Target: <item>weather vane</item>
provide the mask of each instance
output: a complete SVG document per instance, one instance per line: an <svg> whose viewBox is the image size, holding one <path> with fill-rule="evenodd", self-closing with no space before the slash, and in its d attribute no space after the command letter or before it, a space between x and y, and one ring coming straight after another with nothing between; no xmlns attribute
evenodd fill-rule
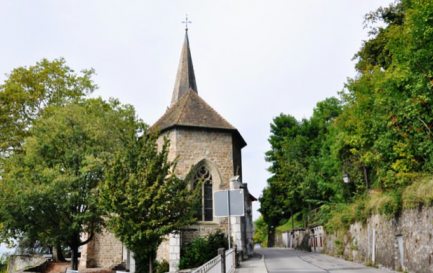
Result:
<svg viewBox="0 0 433 273"><path fill-rule="evenodd" d="M190 24L193 22L189 21L188 16L186 13L185 19L186 20L181 22L184 24L185 24L185 31L188 31L188 24Z"/></svg>

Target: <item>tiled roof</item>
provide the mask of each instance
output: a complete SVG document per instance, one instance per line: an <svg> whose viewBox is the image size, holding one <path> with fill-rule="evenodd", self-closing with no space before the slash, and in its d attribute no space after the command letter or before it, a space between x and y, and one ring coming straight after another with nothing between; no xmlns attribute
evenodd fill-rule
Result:
<svg viewBox="0 0 433 273"><path fill-rule="evenodd" d="M236 130L233 126L222 117L210 106L194 91L191 88L187 93L178 100L175 104L168 108L164 115L151 127L162 131L175 125L209 128L221 129Z"/></svg>
<svg viewBox="0 0 433 273"><path fill-rule="evenodd" d="M185 93L176 103L169 108L167 110L164 114L150 129L152 131L158 131L162 132L175 127L187 127L208 129L227 130L234 132L237 135L241 142L242 147L246 145L245 141L235 127L233 126L220 115L210 106L194 91L191 89Z"/></svg>

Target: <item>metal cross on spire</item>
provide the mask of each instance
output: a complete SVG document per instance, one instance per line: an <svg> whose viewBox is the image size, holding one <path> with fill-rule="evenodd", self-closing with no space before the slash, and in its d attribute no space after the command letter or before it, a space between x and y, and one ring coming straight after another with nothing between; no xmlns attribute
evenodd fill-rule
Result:
<svg viewBox="0 0 433 273"><path fill-rule="evenodd" d="M185 31L188 31L188 24L190 24L193 22L189 21L188 16L186 13L185 19L186 20L181 22L184 24L185 24Z"/></svg>

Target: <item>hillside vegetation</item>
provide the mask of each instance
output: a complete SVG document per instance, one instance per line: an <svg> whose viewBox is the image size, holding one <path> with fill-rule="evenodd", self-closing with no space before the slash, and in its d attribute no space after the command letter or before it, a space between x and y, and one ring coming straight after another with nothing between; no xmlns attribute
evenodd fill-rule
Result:
<svg viewBox="0 0 433 273"><path fill-rule="evenodd" d="M260 199L261 205L260 211L268 228L269 246L273 244L272 240L276 227L283 225L290 226L289 218L293 215L305 226L318 223L323 224L329 229L344 227L357 220L362 220L372 213L395 215L403 209L432 204L433 180L430 175L433 169L433 2L425 0L401 0L366 15L365 25L370 35L355 56L357 74L346 82L344 90L340 91L338 98L330 98L318 103L309 119L297 120L291 115L281 114L272 121L270 138L271 150L266 153L266 159L271 165L269 169L271 175Z"/></svg>

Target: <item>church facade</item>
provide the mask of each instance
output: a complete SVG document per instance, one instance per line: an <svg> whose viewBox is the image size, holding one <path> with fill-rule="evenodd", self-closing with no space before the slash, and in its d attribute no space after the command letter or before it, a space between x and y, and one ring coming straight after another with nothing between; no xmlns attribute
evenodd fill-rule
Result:
<svg viewBox="0 0 433 273"><path fill-rule="evenodd" d="M239 131L221 116L199 96L193 66L187 29L186 31L170 107L149 130L159 132L158 145L162 145L164 138L168 138L170 142L169 153L169 160L177 160L175 174L182 179L187 179L190 183L190 187L201 187L201 207L197 213L198 222L176 233L169 235L158 248L158 260L166 259L170 265L170 271L177 271L179 262L181 246L198 236L204 236L218 230L226 232L231 229L231 236L238 249L246 255L251 255L253 251L253 243L252 202L256 200L248 191L247 184L242 182L242 158L241 149L247 145ZM122 263L133 270L129 251L110 233L105 232L99 235L83 249L80 263L82 267L113 267ZM217 191L228 189L244 189L244 196L245 212L243 217L231 217L231 226L229 230L227 218L215 218L214 213L213 194Z"/></svg>

